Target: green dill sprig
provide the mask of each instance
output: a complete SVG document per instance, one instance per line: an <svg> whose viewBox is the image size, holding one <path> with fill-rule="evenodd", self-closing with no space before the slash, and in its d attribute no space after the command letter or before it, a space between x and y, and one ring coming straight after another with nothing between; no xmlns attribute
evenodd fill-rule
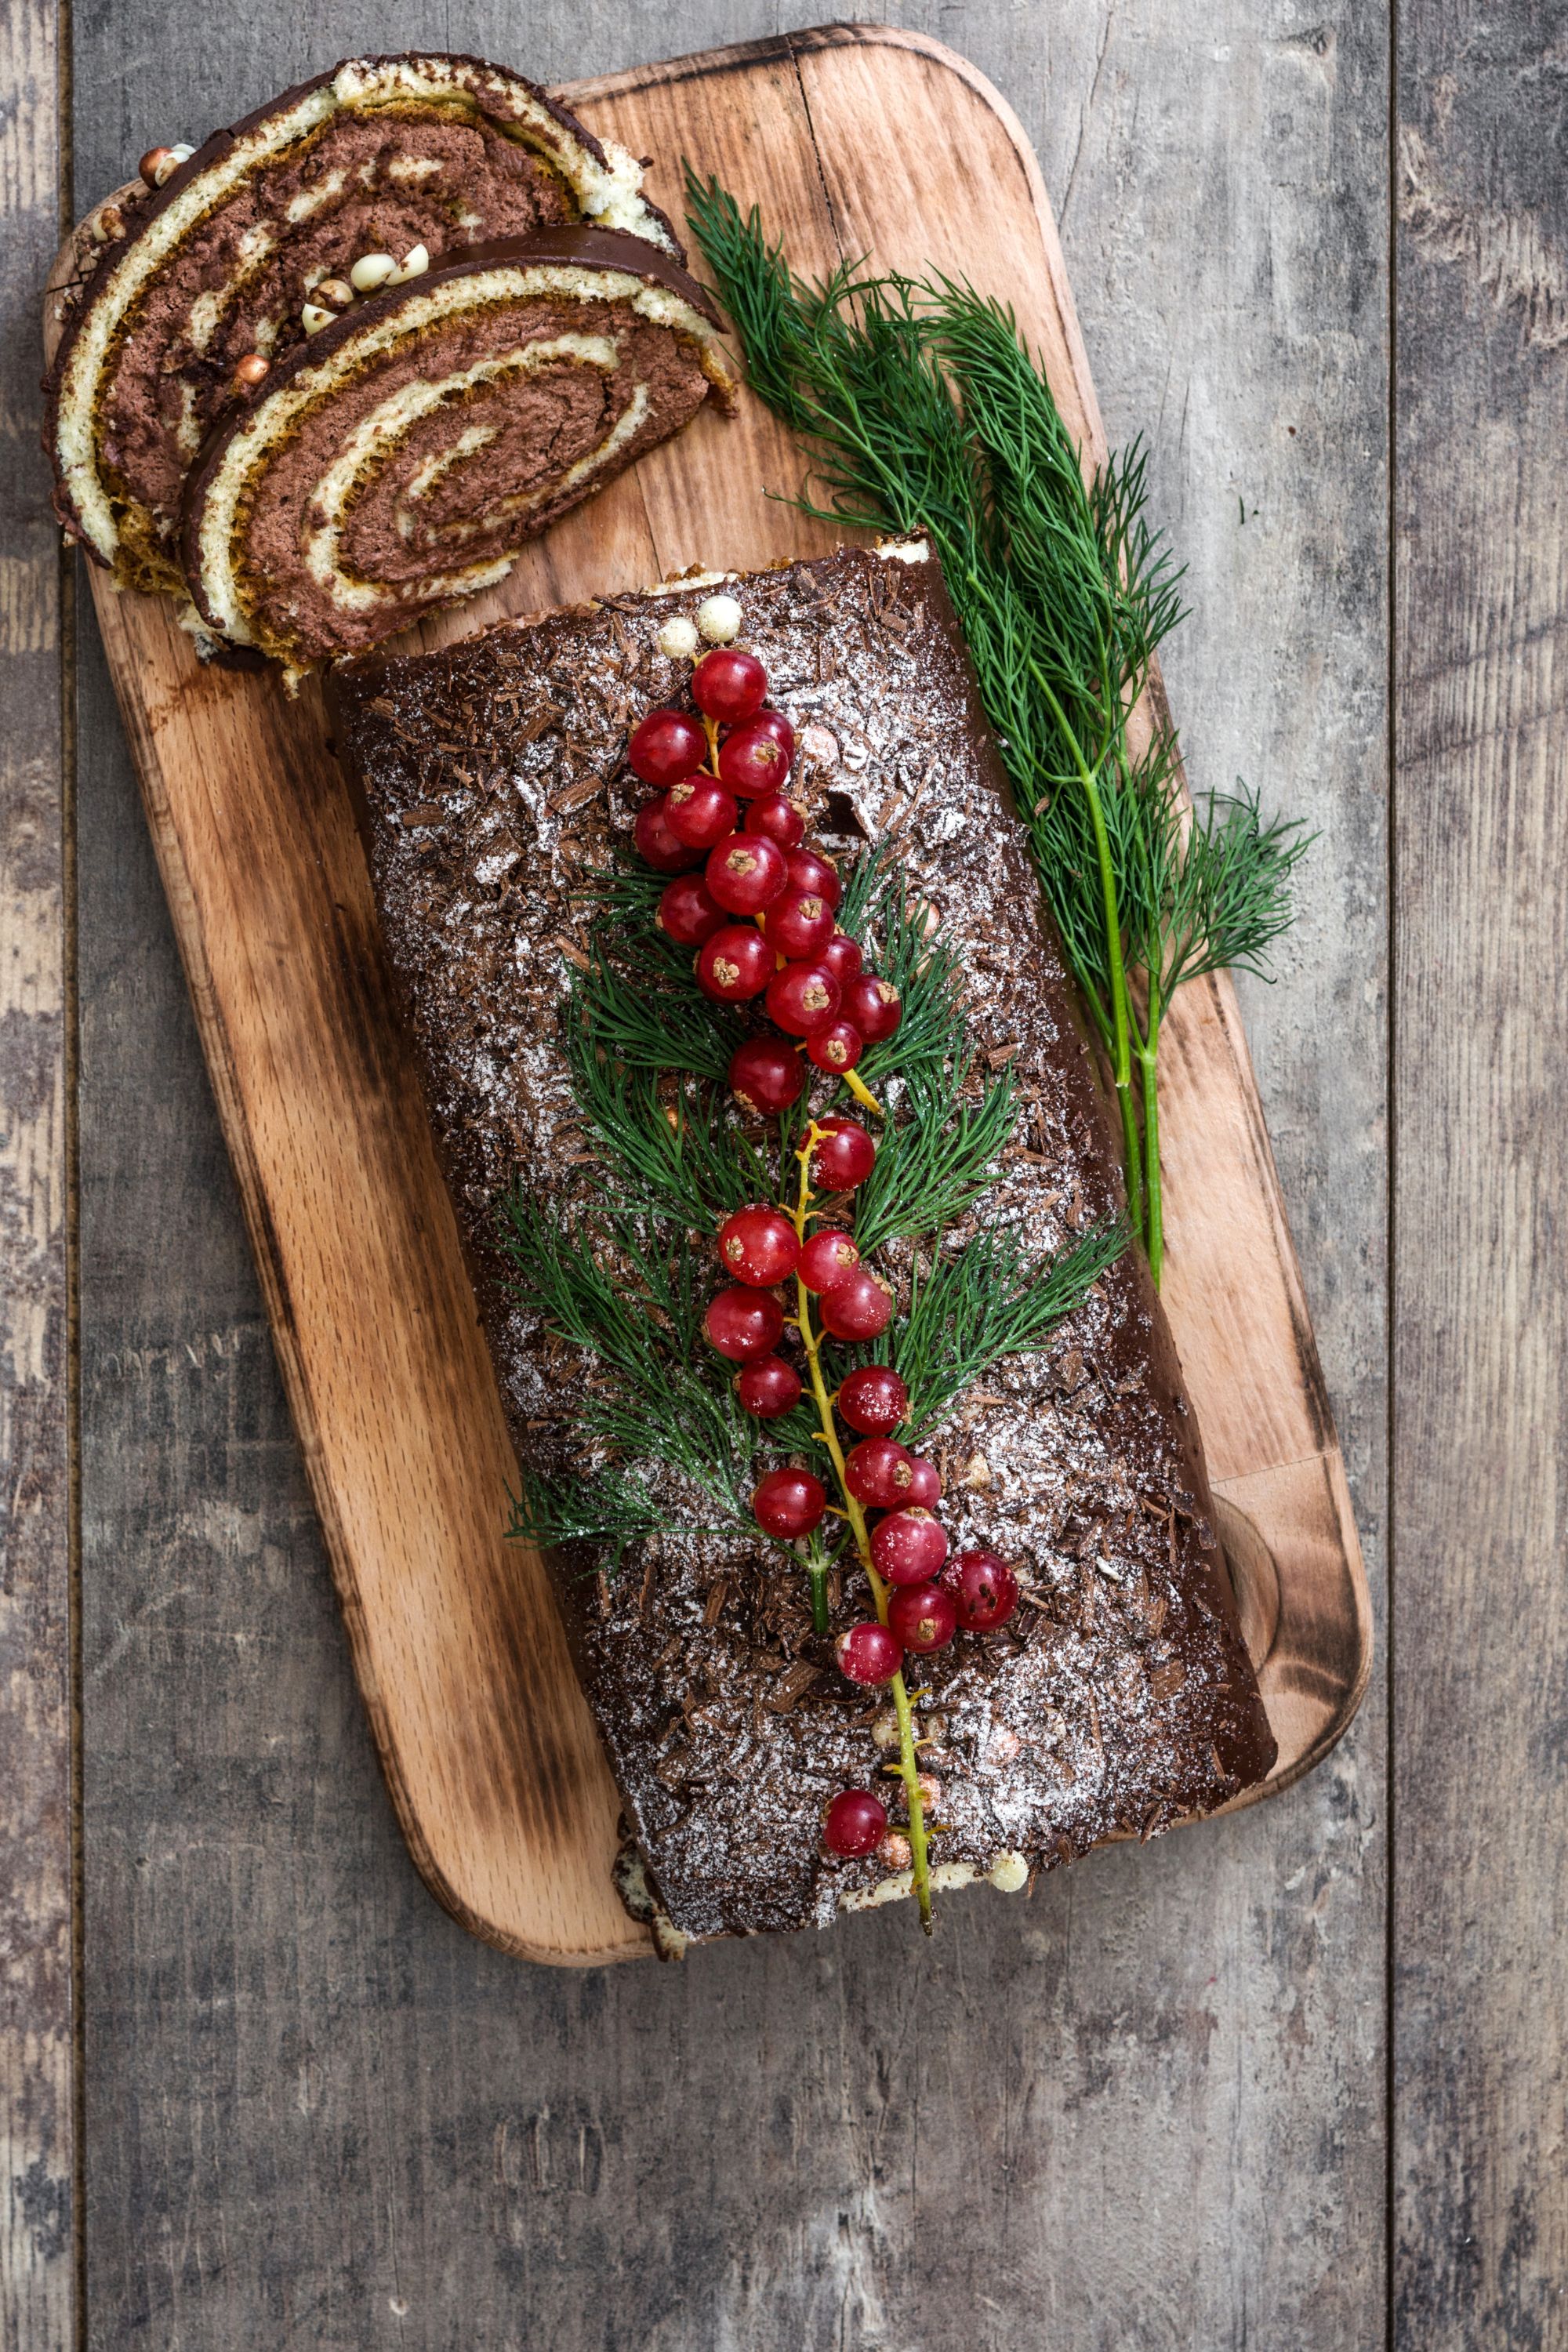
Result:
<svg viewBox="0 0 1568 2352"><path fill-rule="evenodd" d="M1289 919L1289 876L1309 844L1297 826L1264 824L1254 798L1184 806L1176 738L1163 728L1134 750L1129 726L1161 644L1181 619L1180 572L1147 515L1147 456L1136 442L1086 479L1081 457L1010 310L950 278L871 277L847 264L815 286L795 278L784 252L714 180L701 184L687 166L688 218L744 349L752 389L811 446L823 498L802 498L805 510L853 527L929 537L938 552L1069 965L1109 1060L1121 1121L1129 1208L1158 1282L1163 1252L1156 1073L1160 1022L1174 985L1228 961L1259 972L1258 957ZM1140 1019L1129 974L1143 973L1144 1018ZM1134 1062L1142 1077L1142 1128L1134 1097Z"/></svg>
<svg viewBox="0 0 1568 2352"><path fill-rule="evenodd" d="M887 1337L910 1394L909 1443L919 1444L940 1424L956 1398L999 1360L1040 1349L1121 1255L1129 1237L1125 1223L1119 1222L1092 1230L1044 1266L1031 1261L1017 1234L1007 1228L984 1227L958 1251L934 1247L927 1272L913 1276L909 1312Z"/></svg>
<svg viewBox="0 0 1568 2352"><path fill-rule="evenodd" d="M654 923L659 900L670 877L647 866L617 865L588 873L574 888L570 897L588 907L596 918L605 918L621 928L647 927Z"/></svg>
<svg viewBox="0 0 1568 2352"><path fill-rule="evenodd" d="M927 938L924 908L898 878L889 878L871 900L863 919L865 936L873 945L876 971L897 989L901 1002L901 1020L893 1036L867 1046L858 1066L861 1077L874 1090L884 1076L895 1072L907 1076L938 1073L963 1056L965 1021L963 971L957 951L943 940ZM840 914L844 929L852 927Z"/></svg>
<svg viewBox="0 0 1568 2352"><path fill-rule="evenodd" d="M1147 1171L1145 1223L1152 1265L1159 1266L1163 1254L1163 1187L1161 1183L1157 1058L1163 1023L1173 993L1182 984L1224 968L1241 969L1267 981L1266 951L1293 920L1290 877L1315 838L1299 821L1264 819L1256 794L1206 795L1187 826L1180 802L1153 785L1142 784L1126 795L1130 841L1125 919L1133 961L1144 973L1144 1014L1132 1034L1142 1080L1144 1151Z"/></svg>
<svg viewBox="0 0 1568 2352"><path fill-rule="evenodd" d="M700 1078L721 1081L744 1031L732 1011L701 994L691 973L690 959L650 926L618 931L600 921L592 933L587 969L573 973L568 1017L594 1041L597 1050L625 1066L646 1069L680 1068Z"/></svg>
<svg viewBox="0 0 1568 2352"><path fill-rule="evenodd" d="M594 1358L596 1374L575 1408L576 1427L586 1443L626 1463L656 1458L704 1491L730 1522L756 1532L748 1507L756 1433L701 1339L700 1325L711 1281L685 1233L646 1234L626 1216L605 1215L575 1235L560 1228L520 1186L501 1201L499 1234L521 1304L537 1314L546 1331ZM581 1487L573 1487L573 1507L584 1506Z"/></svg>
<svg viewBox="0 0 1568 2352"><path fill-rule="evenodd" d="M512 1496L507 1538L525 1542L541 1550L586 1541L608 1547L607 1576L616 1577L629 1548L651 1536L674 1530L669 1513L656 1503L644 1486L617 1470L608 1469L581 1478L551 1480L531 1472L523 1479L521 1490Z"/></svg>
<svg viewBox="0 0 1568 2352"><path fill-rule="evenodd" d="M568 1001L563 1030L567 1062L577 1108L593 1139L611 1161L625 1199L637 1212L673 1217L684 1226L711 1232L726 1214L771 1191L771 1176L761 1156L735 1121L717 1084L668 1072L666 1068L622 1060L599 1040L593 1025L593 1008L574 992Z"/></svg>
<svg viewBox="0 0 1568 2352"><path fill-rule="evenodd" d="M871 1171L856 1196L855 1234L862 1257L894 1238L922 1236L950 1227L987 1187L1016 1126L1017 1110L1011 1071L1005 1068L990 1081L976 1103L963 1098L968 1073L955 1063L937 1073L915 1071L908 1079L901 1116L889 1118Z"/></svg>

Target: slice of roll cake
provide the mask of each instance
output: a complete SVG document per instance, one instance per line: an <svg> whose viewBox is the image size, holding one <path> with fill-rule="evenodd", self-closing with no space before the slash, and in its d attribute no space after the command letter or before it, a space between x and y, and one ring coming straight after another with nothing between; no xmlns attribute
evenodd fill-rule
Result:
<svg viewBox="0 0 1568 2352"><path fill-rule="evenodd" d="M57 474L56 507L64 527L127 586L182 592L177 545L184 480L216 417L332 316L400 277L405 281L462 248L584 220L635 236L676 262L684 257L666 217L642 198L637 159L599 141L542 90L520 76L466 56L407 55L351 59L284 95L180 161L180 151L154 150L142 164L152 194L121 211L125 233L107 247L76 303L53 367L44 438Z"/></svg>
<svg viewBox="0 0 1568 2352"><path fill-rule="evenodd" d="M252 399L218 429L188 481L184 564L202 621L217 635L279 660L292 672L370 646L429 610L503 578L521 546L689 420L710 395L728 404L733 390L708 296L674 261L638 237L577 226L478 248L356 307L279 363Z"/></svg>

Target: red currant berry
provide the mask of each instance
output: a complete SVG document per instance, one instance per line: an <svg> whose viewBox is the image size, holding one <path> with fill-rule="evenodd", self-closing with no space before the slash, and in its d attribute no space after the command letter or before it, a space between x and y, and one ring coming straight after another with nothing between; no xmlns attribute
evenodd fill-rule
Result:
<svg viewBox="0 0 1568 2352"><path fill-rule="evenodd" d="M839 983L842 990L859 974L862 964L862 954L858 943L842 930L836 930L817 959L824 968L829 970Z"/></svg>
<svg viewBox="0 0 1568 2352"><path fill-rule="evenodd" d="M911 1468L912 1458L905 1447L886 1437L865 1437L849 1451L846 1460L846 1483L856 1500L879 1509L892 1510L910 1501Z"/></svg>
<svg viewBox="0 0 1568 2352"><path fill-rule="evenodd" d="M720 778L734 793L746 799L775 795L781 791L790 768L790 754L778 740L776 730L758 719L736 729L729 734L719 751L718 770Z"/></svg>
<svg viewBox="0 0 1568 2352"><path fill-rule="evenodd" d="M647 783L664 786L689 776L703 766L708 757L707 739L701 725L684 713L669 709L658 709L646 716L632 733L626 755L634 773Z"/></svg>
<svg viewBox="0 0 1568 2352"><path fill-rule="evenodd" d="M889 1598L889 1623L907 1650L924 1655L949 1644L957 1628L957 1615L952 1596L938 1584L926 1583L900 1588Z"/></svg>
<svg viewBox="0 0 1568 2352"><path fill-rule="evenodd" d="M756 996L766 985L775 964L773 951L753 927L731 922L706 940L696 957L696 975L703 992L720 1002L737 1003Z"/></svg>
<svg viewBox="0 0 1568 2352"><path fill-rule="evenodd" d="M1004 1624L1016 1611L1019 1596L1018 1580L1013 1568L996 1554L986 1549L972 1549L961 1553L945 1567L941 1581L953 1601L958 1622L967 1630L988 1631Z"/></svg>
<svg viewBox="0 0 1568 2352"><path fill-rule="evenodd" d="M828 975L811 964L791 963L775 971L767 983L765 1005L769 1019L791 1035L808 1036L827 1026L837 1014L839 992L837 984Z"/></svg>
<svg viewBox="0 0 1568 2352"><path fill-rule="evenodd" d="M937 1575L948 1555L948 1538L939 1523L925 1509L910 1507L891 1512L878 1523L871 1535L872 1560L879 1573L889 1581L902 1586L921 1582Z"/></svg>
<svg viewBox="0 0 1568 2352"><path fill-rule="evenodd" d="M767 937L779 953L791 960L816 961L817 952L832 936L834 925L833 910L817 896L787 890L768 908L762 921Z"/></svg>
<svg viewBox="0 0 1568 2352"><path fill-rule="evenodd" d="M910 1504L931 1510L942 1496L942 1482L935 1465L927 1458L917 1454L911 1456L911 1483L904 1500Z"/></svg>
<svg viewBox="0 0 1568 2352"><path fill-rule="evenodd" d="M785 1213L776 1207L758 1205L743 1208L731 1216L721 1227L718 1238L719 1252L727 1272L743 1284L768 1289L795 1272L800 1255L800 1245L795 1226Z"/></svg>
<svg viewBox="0 0 1568 2352"><path fill-rule="evenodd" d="M710 1301L704 1318L704 1331L710 1344L721 1354L736 1362L745 1362L772 1353L784 1331L783 1307L769 1295L737 1285L721 1289Z"/></svg>
<svg viewBox="0 0 1568 2352"><path fill-rule="evenodd" d="M888 1816L884 1806L872 1793L859 1790L844 1790L829 1804L824 1820L823 1842L830 1853L848 1859L872 1854L886 1830Z"/></svg>
<svg viewBox="0 0 1568 2352"><path fill-rule="evenodd" d="M797 1270L807 1289L816 1295L829 1289L860 1263L858 1250L850 1236L841 1229L828 1227L812 1235L802 1246Z"/></svg>
<svg viewBox="0 0 1568 2352"><path fill-rule="evenodd" d="M747 806L743 823L743 830L765 834L787 852L798 846L804 836L804 818L795 804L779 792L752 801Z"/></svg>
<svg viewBox="0 0 1568 2352"><path fill-rule="evenodd" d="M661 872L671 873L684 872L702 862L702 852L679 840L669 825L664 795L645 803L637 814L634 826L634 844L645 861Z"/></svg>
<svg viewBox="0 0 1568 2352"><path fill-rule="evenodd" d="M710 718L731 724L749 718L761 708L766 692L767 680L765 667L754 655L726 646L707 652L694 666L689 687L698 708Z"/></svg>
<svg viewBox="0 0 1568 2352"><path fill-rule="evenodd" d="M786 1467L764 1473L751 1498L754 1518L767 1532L788 1539L808 1535L821 1520L827 1503L823 1483L806 1470Z"/></svg>
<svg viewBox="0 0 1568 2352"><path fill-rule="evenodd" d="M811 1181L822 1190L852 1190L865 1181L875 1160L876 1147L866 1129L854 1121L832 1114L816 1121L821 1138L812 1149L810 1166Z"/></svg>
<svg viewBox="0 0 1568 2352"><path fill-rule="evenodd" d="M710 851L705 871L707 885L715 900L732 913L753 917L783 894L787 885L786 855L767 835L731 833Z"/></svg>
<svg viewBox="0 0 1568 2352"><path fill-rule="evenodd" d="M690 949L700 945L726 922L726 914L712 898L700 877L689 872L671 881L661 895L658 916L659 927L675 943Z"/></svg>
<svg viewBox="0 0 1568 2352"><path fill-rule="evenodd" d="M831 862L806 848L791 852L788 860L788 886L791 889L822 897L831 908L837 908L842 898L842 887L836 868Z"/></svg>
<svg viewBox="0 0 1568 2352"><path fill-rule="evenodd" d="M851 982L844 992L846 1016L853 1021L868 1043L880 1042L893 1036L901 1023L902 1008L900 993L890 982L864 973Z"/></svg>
<svg viewBox="0 0 1568 2352"><path fill-rule="evenodd" d="M710 776L698 775L675 783L668 792L665 807L666 821L676 836L689 846L708 850L735 829L737 812L734 797Z"/></svg>
<svg viewBox="0 0 1568 2352"><path fill-rule="evenodd" d="M808 1055L815 1066L832 1076L842 1076L858 1063L863 1051L863 1041L858 1031L848 1022L841 1018L812 1034L807 1046Z"/></svg>
<svg viewBox="0 0 1568 2352"><path fill-rule="evenodd" d="M787 761L793 761L795 747L795 733L791 722L782 712L770 707L760 709L751 722L752 729L770 737L782 750Z"/></svg>
<svg viewBox="0 0 1568 2352"><path fill-rule="evenodd" d="M879 1622L868 1621L850 1627L839 1636L834 1647L839 1669L849 1680L868 1686L887 1683L900 1668L903 1647L896 1635Z"/></svg>
<svg viewBox="0 0 1568 2352"><path fill-rule="evenodd" d="M902 1378L886 1365L871 1364L853 1370L846 1377L837 1392L837 1408L841 1418L852 1428L866 1434L886 1435L908 1417L909 1395Z"/></svg>
<svg viewBox="0 0 1568 2352"><path fill-rule="evenodd" d="M762 1117L779 1116L798 1098L804 1085L804 1071L798 1051L774 1037L758 1036L746 1040L732 1055L729 1070L729 1084L743 1109Z"/></svg>
<svg viewBox="0 0 1568 2352"><path fill-rule="evenodd" d="M794 1368L779 1356L768 1355L745 1365L735 1377L734 1387L742 1410L761 1419L772 1419L790 1412L800 1399L803 1384Z"/></svg>
<svg viewBox="0 0 1568 2352"><path fill-rule="evenodd" d="M843 1340L862 1341L875 1338L885 1328L892 1314L893 1299L889 1287L862 1266L857 1267L821 1297L820 1318L824 1329L831 1336Z"/></svg>

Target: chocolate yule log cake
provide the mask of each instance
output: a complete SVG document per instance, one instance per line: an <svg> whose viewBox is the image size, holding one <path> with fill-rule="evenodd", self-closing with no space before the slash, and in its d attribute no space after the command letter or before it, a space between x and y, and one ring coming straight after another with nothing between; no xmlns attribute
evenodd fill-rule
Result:
<svg viewBox="0 0 1568 2352"><path fill-rule="evenodd" d="M63 525L125 585L181 592L177 542L183 482L215 419L294 347L368 293L415 278L457 249L583 221L642 238L677 263L685 257L666 217L642 197L637 160L596 138L543 91L521 77L468 57L421 54L348 59L209 139L196 151L154 148L142 161L145 193L118 205L118 228L76 301L51 373L45 437L57 474L56 508Z"/></svg>
<svg viewBox="0 0 1568 2352"><path fill-rule="evenodd" d="M184 567L198 613L215 635L277 658L292 670L371 646L429 608L496 583L524 543L687 422L711 394L728 407L734 391L708 296L671 258L631 235L572 225L465 250L406 285L362 302L278 362L254 396L212 436L185 487Z"/></svg>
<svg viewBox="0 0 1568 2352"><path fill-rule="evenodd" d="M1201 1446L1162 1308L1122 1224L1117 1142L938 567L921 544L670 584L497 628L437 654L353 659L331 673L335 737L360 804L375 892L522 1472L513 1530L543 1547L583 1681L625 1801L623 1890L672 1949L688 1938L827 1924L838 1911L985 1879L1005 1891L1113 1837L1149 1837L1263 1779L1276 1755L1215 1536Z"/></svg>

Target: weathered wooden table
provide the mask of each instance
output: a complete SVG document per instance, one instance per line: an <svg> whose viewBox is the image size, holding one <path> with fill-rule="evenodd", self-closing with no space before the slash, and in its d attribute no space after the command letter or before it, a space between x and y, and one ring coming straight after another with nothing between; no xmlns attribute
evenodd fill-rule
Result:
<svg viewBox="0 0 1568 2352"><path fill-rule="evenodd" d="M1042 1882L1030 1904L956 1906L936 1947L914 1951L903 1918L875 1914L823 1938L706 1952L683 1969L530 1969L472 1943L428 1900L395 1832L354 1690L117 718L35 455L37 293L63 225L156 141L206 128L354 47L467 47L558 79L813 20L819 7L586 5L552 22L492 5L207 9L123 0L62 18L45 0L7 0L5 74L0 626L8 667L0 997L0 1423L5 1547L0 1578L0 2348L174 2352L842 2347L892 2352L1549 2347L1568 2336L1568 2078L1559 1883L1568 1814L1568 1632L1557 1553L1564 1304L1554 1220L1566 1155L1554 1097L1568 1030L1560 676L1568 369L1567 91L1560 8L1418 0L1401 9L1234 0L1000 0L879 11L957 45L1003 86L1038 144L1112 436L1151 436L1158 509L1189 560L1193 612L1166 672L1199 784L1247 777L1321 831L1279 985L1244 991L1251 1034L1373 1571L1394 1602L1373 1691L1349 1738L1305 1785L1253 1812Z"/></svg>

